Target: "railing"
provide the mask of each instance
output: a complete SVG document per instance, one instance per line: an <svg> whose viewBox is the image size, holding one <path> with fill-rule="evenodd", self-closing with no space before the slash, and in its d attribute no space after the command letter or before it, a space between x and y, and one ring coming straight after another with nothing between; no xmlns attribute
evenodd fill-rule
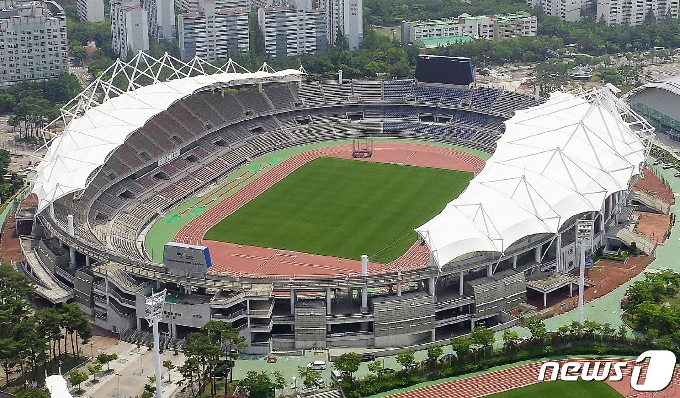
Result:
<svg viewBox="0 0 680 398"><path fill-rule="evenodd" d="M272 309L262 310L254 310L252 308L249 312L249 315L269 316L271 315L272 311Z"/></svg>
<svg viewBox="0 0 680 398"><path fill-rule="evenodd" d="M74 283L75 279L75 277L60 267L56 265L54 267L55 274L56 274L62 277L72 283Z"/></svg>
<svg viewBox="0 0 680 398"><path fill-rule="evenodd" d="M108 309L109 308L111 308L117 315L123 319L130 319L132 315L133 314L126 314L117 309L115 305L109 305Z"/></svg>
<svg viewBox="0 0 680 398"><path fill-rule="evenodd" d="M233 319L243 315L245 315L245 310L241 310L228 314L214 314L212 315L212 319L219 320L224 320Z"/></svg>
<svg viewBox="0 0 680 398"><path fill-rule="evenodd" d="M129 305L133 307L137 306L136 305L136 301L132 300L122 297L119 293L112 289L110 289L108 293L118 301L119 303Z"/></svg>
<svg viewBox="0 0 680 398"><path fill-rule="evenodd" d="M435 303L435 309L442 309L448 307L456 307L465 305L470 304L474 302L474 298L470 296L463 296L459 297L456 297L452 299L445 300Z"/></svg>

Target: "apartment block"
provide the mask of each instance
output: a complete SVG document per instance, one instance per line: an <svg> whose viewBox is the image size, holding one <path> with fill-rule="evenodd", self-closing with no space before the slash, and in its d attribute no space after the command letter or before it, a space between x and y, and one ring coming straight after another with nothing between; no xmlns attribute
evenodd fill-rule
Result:
<svg viewBox="0 0 680 398"><path fill-rule="evenodd" d="M77 5L77 12L79 19L83 22L100 22L105 20L104 11L104 4L103 0L78 0Z"/></svg>
<svg viewBox="0 0 680 398"><path fill-rule="evenodd" d="M236 9L216 9L217 2L213 0L200 0L199 12L189 12L178 15L178 34L181 60L191 60L195 55L210 62L217 60L229 58L229 53L235 51L247 51L249 47L248 8Z"/></svg>
<svg viewBox="0 0 680 398"><path fill-rule="evenodd" d="M599 0L597 3L597 14L598 18L604 18L607 24L628 24L634 26L644 23L649 10L653 11L657 21L662 21L669 18L678 19L678 13L680 0Z"/></svg>
<svg viewBox="0 0 680 398"><path fill-rule="evenodd" d="M136 53L140 51L149 51L149 41L148 12L140 6L139 0L116 0L111 3L111 19L112 41L112 49L121 59L126 60L129 52Z"/></svg>
<svg viewBox="0 0 680 398"><path fill-rule="evenodd" d="M0 87L7 87L22 81L43 80L57 77L62 73L68 73L68 58L66 22L66 17L64 11L55 1L26 3L0 10Z"/></svg>
<svg viewBox="0 0 680 398"><path fill-rule="evenodd" d="M265 51L274 56L286 56L326 51L327 45L326 15L323 9L310 8L311 2L302 0L297 2L296 7L283 6L260 8L258 12L258 22L265 40Z"/></svg>

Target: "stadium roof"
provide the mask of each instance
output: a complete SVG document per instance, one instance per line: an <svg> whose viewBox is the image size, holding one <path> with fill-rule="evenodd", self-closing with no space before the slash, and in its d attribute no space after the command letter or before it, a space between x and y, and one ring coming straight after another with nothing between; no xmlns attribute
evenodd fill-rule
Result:
<svg viewBox="0 0 680 398"><path fill-rule="evenodd" d="M196 58L187 64L167 55L157 60L141 52L126 64L120 60L105 72L106 80L100 77L82 93L63 108L61 118L66 126L63 132L52 139L46 154L36 169L33 192L39 197L38 211L42 211L50 203L70 193L86 189L92 174L105 163L114 150L123 144L129 136L154 116L168 109L174 102L200 91L236 85L272 81L298 80L305 70L288 70L275 71L265 64L257 72L249 72L231 61L220 69ZM122 79L128 84L125 91L113 85L116 78ZM169 74L168 80L160 81L162 70ZM142 86L144 80L155 84ZM237 72L236 67L242 68L242 72ZM98 97L104 98L98 103Z"/></svg>
<svg viewBox="0 0 680 398"><path fill-rule="evenodd" d="M566 220L584 213L601 211L604 201L610 194L627 189L632 177L641 173L650 146L642 138L651 138L653 129L630 110L607 89L584 92L579 95L568 93L554 93L546 103L526 110L517 111L515 116L506 122L506 131L497 143L497 148L481 173L476 176L462 194L448 204L442 212L416 230L428 245L437 264L441 267L459 256L473 251L503 253L516 241L533 234L556 234Z"/></svg>

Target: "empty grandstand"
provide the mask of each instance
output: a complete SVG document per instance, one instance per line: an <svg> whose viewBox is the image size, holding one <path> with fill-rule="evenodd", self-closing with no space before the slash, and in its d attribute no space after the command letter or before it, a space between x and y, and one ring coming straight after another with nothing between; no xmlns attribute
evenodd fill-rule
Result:
<svg viewBox="0 0 680 398"><path fill-rule="evenodd" d="M164 286L172 293L167 300L161 327L168 332L168 344L212 319L230 322L246 337L251 353L312 347L389 347L448 338L451 335L468 333L476 324L494 327L497 331L518 321L508 313L526 298L526 276L552 268L562 273L576 266L574 223L583 218L595 220L595 248L604 241L604 233L626 202L626 197L647 155L652 130L606 90L556 95L541 106L532 97L481 87L423 84L413 80L331 82L308 81L302 69L275 72L265 65L259 71L235 73L236 64L229 63L222 70L196 59L187 64L165 55L159 61L141 53L128 63L118 62L62 111L66 129L51 141L47 154L37 169L34 191L39 200L30 238L23 243L26 270L44 270L44 277L53 281L37 291L48 299L70 295L95 321L95 324L136 340L144 330L144 295ZM359 133L377 138L410 138L459 145L493 154L497 151L460 200L419 229L426 255L403 260L411 263L396 273L387 267L355 275L320 275L307 277L257 277L207 271L202 277L169 273L167 268L155 262L144 246L144 236L160 215L258 157L282 148L355 137ZM124 75L133 77L120 89L111 83ZM59 290L59 295L42 294L50 285ZM136 80L155 83L141 87Z"/></svg>

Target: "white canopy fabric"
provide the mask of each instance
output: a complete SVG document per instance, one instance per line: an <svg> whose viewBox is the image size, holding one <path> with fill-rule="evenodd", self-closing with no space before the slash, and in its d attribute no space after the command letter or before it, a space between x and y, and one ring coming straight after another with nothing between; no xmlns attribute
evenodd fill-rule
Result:
<svg viewBox="0 0 680 398"><path fill-rule="evenodd" d="M50 393L51 398L72 398L72 396L68 390L67 382L62 375L52 375L47 377L45 381L47 389Z"/></svg>
<svg viewBox="0 0 680 398"><path fill-rule="evenodd" d="M554 93L546 103L529 109L517 111L515 116L506 122L506 131L497 143L497 149L483 169L460 196L449 203L442 212L416 230L428 245L436 262L440 267L461 255L475 251L503 253L515 242L527 236L543 233L556 234L566 220L582 213L601 210L605 199L613 193L627 189L631 177L640 173L646 154L646 144L622 119L618 111L610 109L606 102L595 99L592 103L581 97L566 93Z"/></svg>
<svg viewBox="0 0 680 398"><path fill-rule="evenodd" d="M289 69L276 72L261 71L244 73L223 72L214 74L186 77L137 88L105 101L96 107L90 108L81 116L74 118L60 135L52 141L44 157L36 169L36 176L33 191L39 198L38 211L42 211L50 203L70 193L85 189L90 175L106 162L111 153L125 142L131 134L146 123L149 119L165 110L175 102L196 92L208 88L255 81L280 81L302 75L302 71Z"/></svg>

